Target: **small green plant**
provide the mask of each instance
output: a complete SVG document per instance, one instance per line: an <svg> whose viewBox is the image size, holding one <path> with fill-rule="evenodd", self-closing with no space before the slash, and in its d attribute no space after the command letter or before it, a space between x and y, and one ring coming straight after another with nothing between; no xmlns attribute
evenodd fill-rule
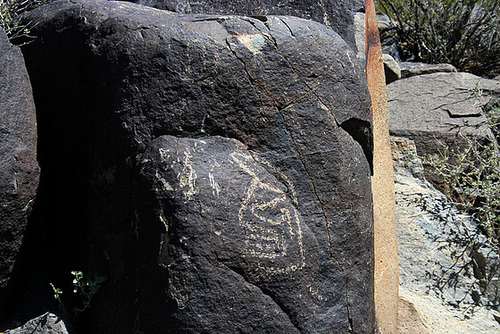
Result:
<svg viewBox="0 0 500 334"><path fill-rule="evenodd" d="M73 284L74 288L72 292L78 294L81 298L82 304L82 308L77 308L74 310L81 312L90 307L90 303L92 298L101 286L101 284L108 279L104 276L100 276L95 273L93 279L84 279L83 273L80 271L71 271L72 275L74 275Z"/></svg>
<svg viewBox="0 0 500 334"><path fill-rule="evenodd" d="M397 33L404 50L414 55L417 61L421 61L429 63L450 63L462 71L468 71L480 75L487 74L496 75L500 70L500 5L498 0L377 0L377 10L389 16L393 21L393 28Z"/></svg>
<svg viewBox="0 0 500 334"><path fill-rule="evenodd" d="M106 282L107 277L98 275L95 272L92 279L85 278L83 272L79 271L70 271L74 278L72 282L73 288L73 294L79 297L78 304L70 308L67 305L63 303L61 296L63 295L63 291L50 283L54 293L54 298L57 300L59 309L65 314L73 313L73 316L76 317L77 312L82 312L91 307L91 300L100 288L102 283Z"/></svg>
<svg viewBox="0 0 500 334"><path fill-rule="evenodd" d="M492 131L494 135L497 140L497 142L500 146L500 99L496 99L496 100L489 102L486 109L486 115L488 119L490 128Z"/></svg>
<svg viewBox="0 0 500 334"><path fill-rule="evenodd" d="M57 288L51 283L50 284L51 288L52 287L54 294L54 298L57 300L59 309L63 314L67 314L67 309L65 305L62 301L61 298L61 294L62 296L63 292L61 289Z"/></svg>
<svg viewBox="0 0 500 334"><path fill-rule="evenodd" d="M431 167L432 172L436 177L441 179L444 186L444 194L461 209L473 215L477 220L483 230L497 248L499 246L500 236L500 174L499 165L500 159L496 144L480 144L477 139L465 138L467 143L464 149L451 149L445 145L439 155L430 156L426 160Z"/></svg>

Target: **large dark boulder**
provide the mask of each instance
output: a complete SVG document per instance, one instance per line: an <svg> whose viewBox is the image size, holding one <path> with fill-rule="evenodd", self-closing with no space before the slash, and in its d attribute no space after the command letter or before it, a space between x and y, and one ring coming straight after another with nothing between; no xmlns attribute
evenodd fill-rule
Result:
<svg viewBox="0 0 500 334"><path fill-rule="evenodd" d="M13 270L22 242L29 214L36 195L39 178L39 169L36 157L36 143L37 137L35 107L30 82L21 50L10 43L4 31L0 29L0 314L2 314L5 295L7 293Z"/></svg>
<svg viewBox="0 0 500 334"><path fill-rule="evenodd" d="M347 41L349 45L354 46L354 13L364 10L364 0L243 0L207 0L201 1L179 0L129 0L129 1L161 9L164 9L180 13L209 14L228 15L226 14L253 16L256 17L270 15L288 15L316 21L325 25L331 28Z"/></svg>
<svg viewBox="0 0 500 334"><path fill-rule="evenodd" d="M371 143L370 104L362 66L349 46L334 31L316 22L281 16L244 17L209 15L182 15L128 3L89 0L55 2L33 11L27 19L39 22L33 33L39 38L24 48L39 114L39 161L45 171L36 220L45 221L50 279L58 286L58 277L76 269L108 276L108 280L94 298L92 308L76 320L80 333L154 333L165 332L192 333L370 333L374 332L372 216L370 181Z"/></svg>

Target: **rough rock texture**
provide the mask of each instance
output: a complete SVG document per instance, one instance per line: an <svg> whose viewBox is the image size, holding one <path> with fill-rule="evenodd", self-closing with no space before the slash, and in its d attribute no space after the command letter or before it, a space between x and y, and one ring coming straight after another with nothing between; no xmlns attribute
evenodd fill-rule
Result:
<svg viewBox="0 0 500 334"><path fill-rule="evenodd" d="M384 69L386 81L387 85L388 84L401 78L401 69L398 63L399 62L396 62L394 58L388 54L383 54Z"/></svg>
<svg viewBox="0 0 500 334"><path fill-rule="evenodd" d="M130 1L161 9L165 9L179 13L210 14L226 15L231 14L252 16L255 17L269 15L288 15L316 21L321 23L331 28L338 33L352 46L354 46L354 35L353 16L355 12L362 11L364 7L364 0L303 0L299 1L293 0L208 0L201 1L197 0L130 0Z"/></svg>
<svg viewBox="0 0 500 334"><path fill-rule="evenodd" d="M366 22L366 15L363 13L354 13L354 25L355 31L354 29L355 41L355 47L357 50L357 57L365 62L366 62L366 42L365 38Z"/></svg>
<svg viewBox="0 0 500 334"><path fill-rule="evenodd" d="M401 77L405 78L408 77L426 74L441 72L457 72L457 69L453 65L449 64L429 64L417 62L401 62L399 63L401 70Z"/></svg>
<svg viewBox="0 0 500 334"><path fill-rule="evenodd" d="M425 333L425 329L430 333L497 333L500 329L500 324L495 321L493 307L498 304L499 299L498 278L500 266L498 255L491 250L486 239L469 216L459 212L441 193L436 190L423 178L424 170L413 141L402 138L392 138L392 143L395 173L395 182L397 209L398 243L400 272L400 294L404 301L401 310L400 332Z"/></svg>
<svg viewBox="0 0 500 334"><path fill-rule="evenodd" d="M404 298L400 298L398 306L398 325L397 334L430 334L427 326L424 322L420 314L420 313L412 302Z"/></svg>
<svg viewBox="0 0 500 334"><path fill-rule="evenodd" d="M0 172L0 311L1 315L3 300L22 241L28 218L36 193L39 179L39 170L36 158L36 122L35 109L31 87L29 79L21 52L19 48L11 45L5 33L0 29Z"/></svg>
<svg viewBox="0 0 500 334"><path fill-rule="evenodd" d="M366 75L368 87L371 96L373 119L373 170L371 182L373 204L374 230L374 291L375 311L378 333L396 333L397 329L398 305L398 264L395 203L394 192L394 180L389 132L386 85L384 71L383 57L378 29L374 1L368 0L366 4Z"/></svg>
<svg viewBox="0 0 500 334"><path fill-rule="evenodd" d="M75 333L71 326L66 324L64 320L60 318L56 315L51 313L46 313L29 321L25 324L17 328L9 330L7 330L2 334L70 334Z"/></svg>
<svg viewBox="0 0 500 334"><path fill-rule="evenodd" d="M305 216L295 208L294 201L298 200L292 183L288 184L286 175L276 174L276 170L236 140L217 137L193 139L162 136L153 141L141 158L143 162L142 172L148 179L162 204L159 208L160 217L168 215L165 219L166 228L158 264L169 268L169 292L180 310L173 315L178 327L189 332L202 328L209 333L231 329L246 332L298 333L303 332L344 331L347 325L332 319L348 319L350 315L334 301L339 298L338 292L346 289L347 282L338 275L345 269L334 259L322 264L323 251L314 233L304 221ZM221 317L219 313L222 305L228 314Z"/></svg>
<svg viewBox="0 0 500 334"><path fill-rule="evenodd" d="M78 269L108 276L105 286L97 293L82 333L140 333L174 332L187 333L279 332L290 333L371 333L375 329L373 310L373 246L370 176L371 149L370 106L362 65L348 45L332 30L316 22L288 17L269 16L256 18L210 15L181 15L129 3L90 1L54 2L33 12L28 19L40 22L33 33L39 38L24 48L39 113L40 165L47 170L37 218L47 224L46 245L57 244L57 249L47 248L54 275Z"/></svg>
<svg viewBox="0 0 500 334"><path fill-rule="evenodd" d="M414 140L420 156L438 153L443 148L443 144L453 147L459 146L465 143L463 136L473 136L482 141L494 142L494 138L487 124L487 120L482 114L482 108L494 96L500 95L500 82L481 78L468 73L435 73L398 80L387 86L389 115L389 122L391 135L404 137Z"/></svg>

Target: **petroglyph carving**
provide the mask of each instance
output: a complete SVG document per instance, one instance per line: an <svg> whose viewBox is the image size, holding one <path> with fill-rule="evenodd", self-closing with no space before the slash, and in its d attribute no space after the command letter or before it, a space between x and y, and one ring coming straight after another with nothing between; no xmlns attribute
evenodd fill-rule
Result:
<svg viewBox="0 0 500 334"><path fill-rule="evenodd" d="M155 177L158 182L162 185L163 189L164 190L168 191L172 191L174 190L172 186L162 177L158 170L156 170ZM159 191L158 187L156 190Z"/></svg>
<svg viewBox="0 0 500 334"><path fill-rule="evenodd" d="M212 187L214 196L220 197L219 196L219 194L221 190L220 184L216 182L212 173L209 173L209 179L211 187Z"/></svg>
<svg viewBox="0 0 500 334"><path fill-rule="evenodd" d="M298 212L282 190L269 184L269 182L263 182L248 166L248 162L255 162L251 156L232 152L231 157L242 169L252 177L249 188L245 192L245 197L238 214L239 222L244 228L246 235L245 243L247 256L259 259L275 259L279 261L271 261L275 266L269 266L265 269L271 273L277 273L292 272L303 268L305 264L300 217ZM292 254L288 245L296 243L300 246ZM285 257L288 259L283 262L278 260ZM270 202L264 198L274 197Z"/></svg>
<svg viewBox="0 0 500 334"><path fill-rule="evenodd" d="M178 182L175 186L168 182L159 169L156 169L155 174L156 192L181 190L185 201L192 200L193 196L197 193L196 186L197 175L193 165L193 159L191 151L188 146L184 152L183 158L181 162L181 157L172 158L178 155L176 154L171 155L171 149L159 148L158 152L160 157L161 164L167 164L168 168L172 168L176 165L180 165L182 169L178 172L177 177ZM142 161L144 163L148 163L152 162L150 158Z"/></svg>
<svg viewBox="0 0 500 334"><path fill-rule="evenodd" d="M287 178L265 161L256 160L251 153L243 149L231 147L228 158L214 158L206 147L213 145L201 140L197 140L186 145L177 145L158 149L161 166L157 166L154 171L156 191L163 192L179 192L184 202L204 200L202 195L208 190L213 197L207 201L208 206L217 205L221 199L225 202L239 201L241 205L237 213L237 219L230 222L238 225L237 229L242 242L242 256L255 263L256 268L266 275L289 273L302 269L305 265L301 216L294 205L295 191ZM240 175L245 188L236 192L230 185L233 180L221 179L221 175ZM285 187L290 192L291 200L282 188L280 183L262 166L265 165L278 173L289 184ZM163 251L165 247L160 247L159 264L165 266L169 263L168 253ZM166 220L161 216L161 220L168 230ZM168 170L175 172L170 176Z"/></svg>
<svg viewBox="0 0 500 334"><path fill-rule="evenodd" d="M186 200L191 200L192 196L196 195L196 190L195 185L197 177L196 171L193 167L192 156L188 147L184 153L184 167L177 177L179 182L180 187L183 191Z"/></svg>

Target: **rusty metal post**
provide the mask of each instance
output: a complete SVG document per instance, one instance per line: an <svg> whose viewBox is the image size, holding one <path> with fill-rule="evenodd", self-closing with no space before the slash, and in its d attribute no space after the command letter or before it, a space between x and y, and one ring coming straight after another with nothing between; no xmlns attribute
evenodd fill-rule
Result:
<svg viewBox="0 0 500 334"><path fill-rule="evenodd" d="M373 0L365 0L366 26L366 72L368 87L372 100L373 122L373 140L374 144L372 185L374 218L374 256L375 260L374 273L374 288L375 312L378 328L381 334L397 334L397 322L399 291L399 273L397 247L394 183L394 178L389 135L387 100L384 69L379 32Z"/></svg>

